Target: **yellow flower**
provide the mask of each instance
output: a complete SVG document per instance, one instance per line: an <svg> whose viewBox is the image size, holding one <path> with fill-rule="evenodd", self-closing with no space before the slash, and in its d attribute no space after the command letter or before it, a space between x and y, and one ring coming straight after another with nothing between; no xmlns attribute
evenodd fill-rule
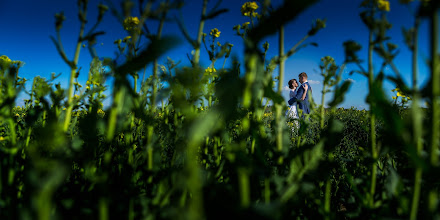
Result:
<svg viewBox="0 0 440 220"><path fill-rule="evenodd" d="M392 96L393 101L394 100L398 98L396 96Z"/></svg>
<svg viewBox="0 0 440 220"><path fill-rule="evenodd" d="M399 91L397 91L397 97L406 97Z"/></svg>
<svg viewBox="0 0 440 220"><path fill-rule="evenodd" d="M217 72L216 71L216 69L215 68L207 67L209 68L205 69L205 73L210 74Z"/></svg>
<svg viewBox="0 0 440 220"><path fill-rule="evenodd" d="M386 11L390 11L390 2L387 0L378 0L378 8L381 10Z"/></svg>
<svg viewBox="0 0 440 220"><path fill-rule="evenodd" d="M210 35L216 38L218 38L219 37L221 32L216 28L215 28L211 30Z"/></svg>
<svg viewBox="0 0 440 220"><path fill-rule="evenodd" d="M7 56L6 55L2 55L1 57L0 55L0 70L4 68L4 69L8 69L9 68L11 64L13 64L12 60Z"/></svg>
<svg viewBox="0 0 440 220"><path fill-rule="evenodd" d="M251 16L251 14L257 10L259 6L258 6L256 2L247 2L242 5L241 10L242 15L247 16L247 17Z"/></svg>
<svg viewBox="0 0 440 220"><path fill-rule="evenodd" d="M128 17L124 20L123 25L124 29L128 31L135 31L140 33L140 30L138 26L140 22L138 18L139 17Z"/></svg>
<svg viewBox="0 0 440 220"><path fill-rule="evenodd" d="M241 25L241 29L245 29L249 26L250 22L246 22Z"/></svg>
<svg viewBox="0 0 440 220"><path fill-rule="evenodd" d="M15 116L18 117L20 116L17 112Z"/></svg>
<svg viewBox="0 0 440 220"><path fill-rule="evenodd" d="M97 112L98 116L102 118L105 116L105 112L101 109L98 109Z"/></svg>
<svg viewBox="0 0 440 220"><path fill-rule="evenodd" d="M4 141L6 139L2 136L0 136L0 141Z"/></svg>
<svg viewBox="0 0 440 220"><path fill-rule="evenodd" d="M131 39L131 36L127 36L121 41L125 43L128 42L129 39Z"/></svg>
<svg viewBox="0 0 440 220"><path fill-rule="evenodd" d="M133 27L138 25L139 24L139 20L138 17L128 17L124 20L123 24L125 29L128 30Z"/></svg>
<svg viewBox="0 0 440 220"><path fill-rule="evenodd" d="M8 63L12 62L12 61L8 56L4 55L3 55L1 56L0 57L0 61L2 61Z"/></svg>

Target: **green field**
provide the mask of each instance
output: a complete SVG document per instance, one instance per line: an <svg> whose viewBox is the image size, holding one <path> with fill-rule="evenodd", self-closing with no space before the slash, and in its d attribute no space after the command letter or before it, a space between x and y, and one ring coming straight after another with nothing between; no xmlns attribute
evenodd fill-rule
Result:
<svg viewBox="0 0 440 220"><path fill-rule="evenodd" d="M430 79L426 87L418 88L416 83L407 86L400 76L386 78L381 70L372 70L371 53L378 53L384 66L393 66L394 48L387 37L386 0L368 0L363 3L364 12L361 16L370 33L368 54L359 55L360 45L350 40L344 44L346 58L342 65L337 65L334 59L328 56L321 59L321 71L324 87L321 100L313 100L311 114L296 120L285 118L286 102L281 95L282 86L275 83L284 79L284 60L293 54L280 54L267 62L266 53L270 46L262 41L263 37L275 33L283 35L283 22L294 19L290 11L303 11L315 1L285 1L282 8L253 17L256 3L243 4L241 13L251 19L249 25L234 27L245 42L244 63L234 60L231 67L213 68L216 61L229 58L232 45L218 45L215 40L221 35L215 30L203 30L204 20L222 15L221 11L203 14L197 39L191 41L195 51L190 66L184 67L170 59L163 65L157 60L172 47L175 40L156 33L146 48L140 48L136 41L145 36L141 30L143 18L127 17L123 23L131 38L115 41L115 48L129 58L120 65L110 58L96 57L91 61L87 84L78 83L77 56L70 58L65 55L59 39L53 38L61 56L71 68L69 88L62 88L53 74L49 79L37 77L27 82L18 72L24 63L10 59L4 54L0 59L0 219L236 219L440 219L439 205L440 73L438 50L438 1L424 1L415 18L430 21L431 46L433 51L429 56ZM369 81L368 110L339 108L351 84L341 79L342 69L347 64L361 64L359 57L367 57L368 69L358 69ZM114 77L110 106L103 106L107 87L103 84L108 77ZM317 19L305 37L312 37L325 27L325 21ZM385 81L395 83L395 97L388 97L382 86ZM416 25L407 39L417 57ZM94 39L92 31L88 36L79 36L77 54L83 44ZM153 64L153 74L145 79L139 77L147 64ZM15 106L21 90L29 94L24 106ZM212 65L208 67L199 66L200 55L208 55ZM56 31L62 30L63 14L57 14ZM25 91L24 83L31 83L31 90ZM87 5L87 0L78 0L79 6ZM107 6L100 6L101 13L105 13ZM207 54L200 48L207 43ZM273 29L273 21L281 23ZM284 38L280 38L279 45L284 45ZM412 76L417 82L417 71ZM278 66L279 73L272 71Z"/></svg>

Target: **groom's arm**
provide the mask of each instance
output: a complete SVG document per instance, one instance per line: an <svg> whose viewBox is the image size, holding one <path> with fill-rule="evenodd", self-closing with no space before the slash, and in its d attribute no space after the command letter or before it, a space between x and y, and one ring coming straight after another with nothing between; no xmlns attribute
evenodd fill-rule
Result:
<svg viewBox="0 0 440 220"><path fill-rule="evenodd" d="M297 100L295 101L302 101L302 97L304 93L305 95L304 91L304 87L303 86L299 86L301 87L299 88L297 93L295 97L293 97Z"/></svg>
<svg viewBox="0 0 440 220"><path fill-rule="evenodd" d="M297 100L301 100L302 94L304 93L304 89L303 88L299 88L301 89L298 89L296 96L292 98L288 101L289 105L292 105L293 103L299 101Z"/></svg>
<svg viewBox="0 0 440 220"><path fill-rule="evenodd" d="M291 98L288 102L290 106L291 105L298 100L296 100L296 97L295 97Z"/></svg>

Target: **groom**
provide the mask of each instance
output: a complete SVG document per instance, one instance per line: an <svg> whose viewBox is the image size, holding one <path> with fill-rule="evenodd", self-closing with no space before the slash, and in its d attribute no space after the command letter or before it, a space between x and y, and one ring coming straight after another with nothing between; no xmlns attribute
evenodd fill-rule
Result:
<svg viewBox="0 0 440 220"><path fill-rule="evenodd" d="M310 114L309 91L311 95L312 89L310 85L307 81L307 74L304 72L303 72L299 74L299 81L301 84L301 85L298 90L296 96L292 98L288 101L289 105L291 105L295 102L297 102L298 108L302 110L304 114ZM302 100L302 97L305 91L306 93L304 100ZM307 87L307 93L306 90L304 87Z"/></svg>

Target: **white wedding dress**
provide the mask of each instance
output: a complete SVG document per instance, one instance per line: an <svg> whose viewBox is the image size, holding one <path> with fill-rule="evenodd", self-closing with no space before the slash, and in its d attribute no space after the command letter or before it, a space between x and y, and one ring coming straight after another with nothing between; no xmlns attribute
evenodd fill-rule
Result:
<svg viewBox="0 0 440 220"><path fill-rule="evenodd" d="M298 119L299 117L298 118L297 108L297 104L296 102L292 104L286 112L286 116L290 119ZM291 88L289 95L289 99L290 99L296 96L297 90L292 90Z"/></svg>

